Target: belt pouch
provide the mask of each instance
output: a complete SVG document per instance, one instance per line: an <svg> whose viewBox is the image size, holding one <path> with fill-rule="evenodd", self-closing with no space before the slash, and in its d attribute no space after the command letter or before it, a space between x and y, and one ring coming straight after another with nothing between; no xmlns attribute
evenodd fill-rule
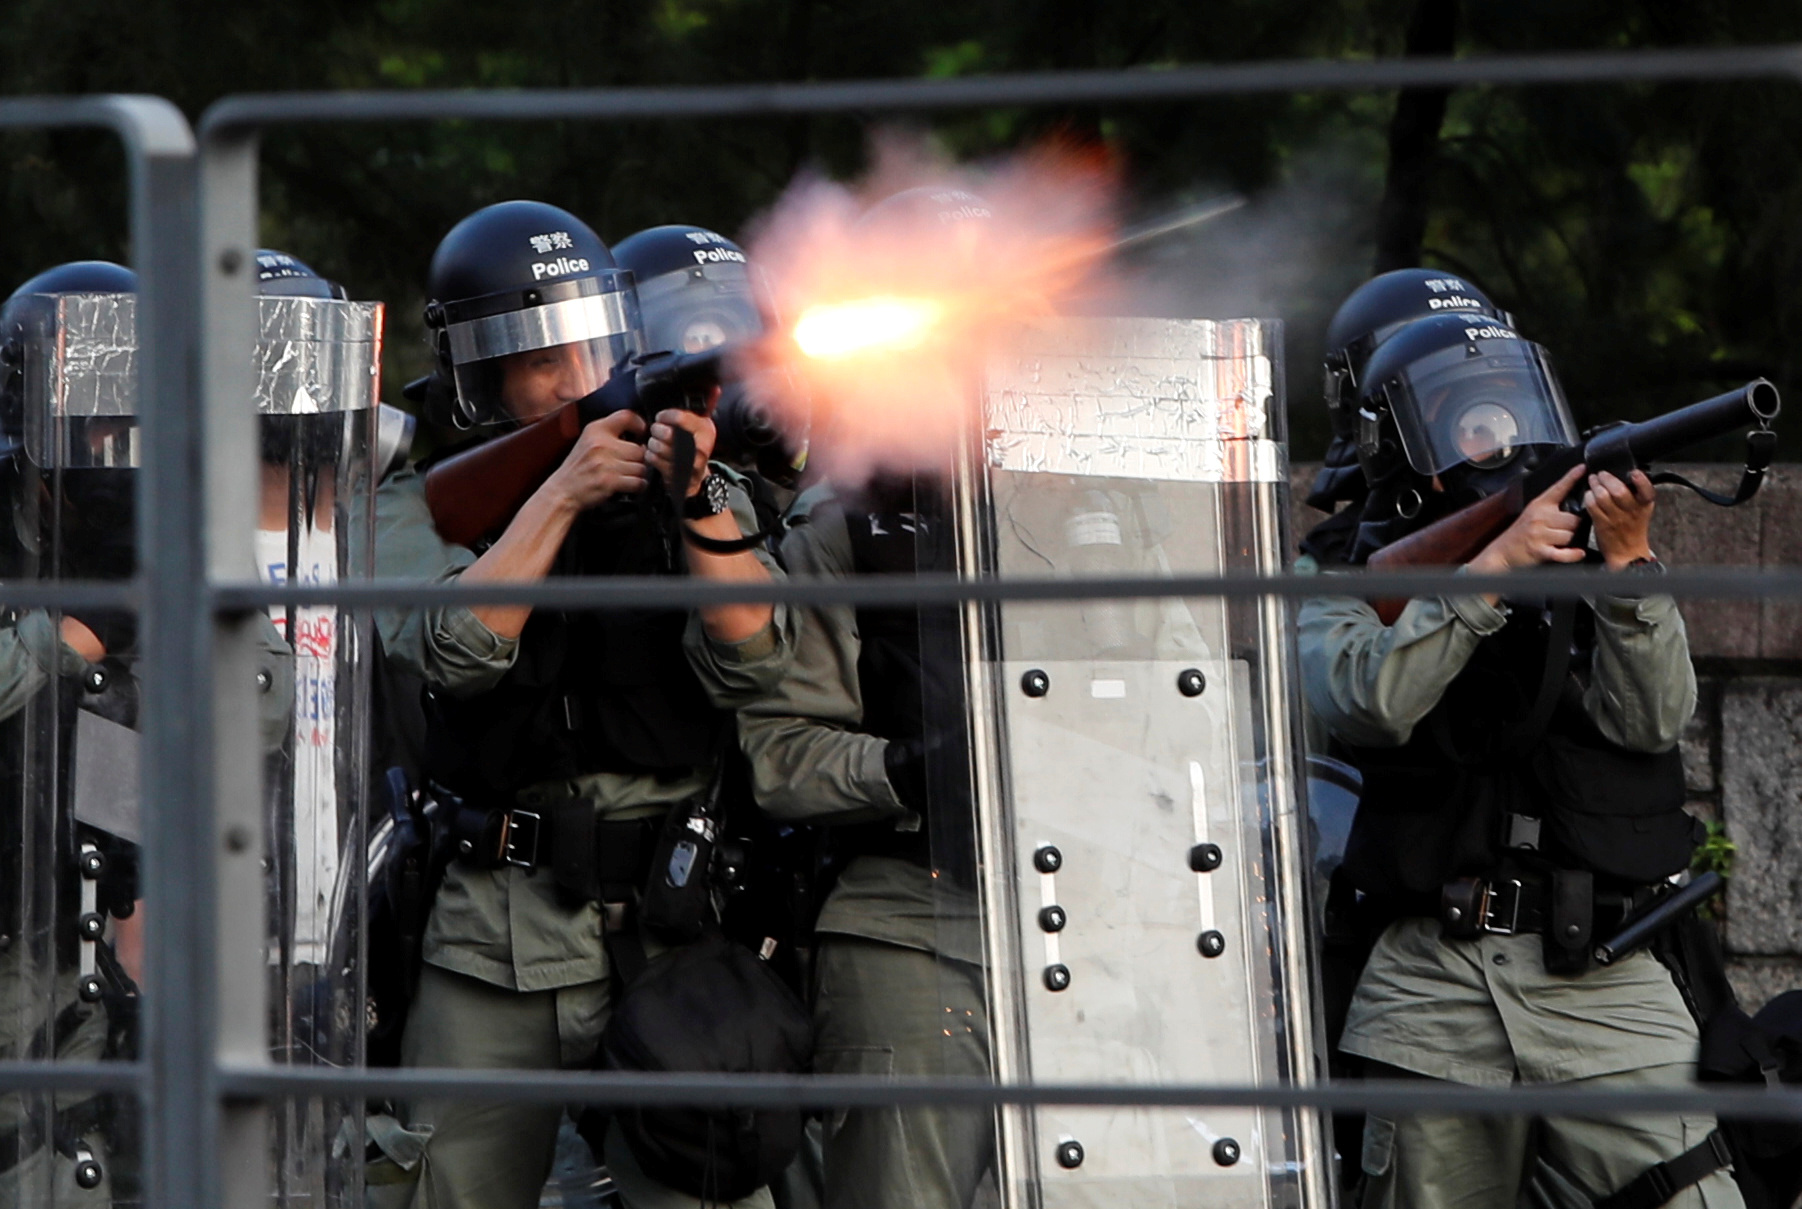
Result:
<svg viewBox="0 0 1802 1209"><path fill-rule="evenodd" d="M640 914L641 925L656 938L672 944L688 943L699 937L706 922L710 905L710 868L716 828L703 799L698 798L676 804L667 815L653 851Z"/></svg>
<svg viewBox="0 0 1802 1209"><path fill-rule="evenodd" d="M1593 874L1587 871L1559 870L1551 874L1549 908L1544 935L1544 964L1548 973L1563 975L1582 974L1589 968L1592 956L1595 897Z"/></svg>
<svg viewBox="0 0 1802 1209"><path fill-rule="evenodd" d="M1441 934L1444 939L1475 939L1480 933L1483 880L1474 878L1461 878L1445 883L1442 888L1440 910Z"/></svg>
<svg viewBox="0 0 1802 1209"><path fill-rule="evenodd" d="M584 797L557 802L551 810L551 862L553 878L561 899L572 905L601 900L601 888L596 856L598 810L593 802Z"/></svg>

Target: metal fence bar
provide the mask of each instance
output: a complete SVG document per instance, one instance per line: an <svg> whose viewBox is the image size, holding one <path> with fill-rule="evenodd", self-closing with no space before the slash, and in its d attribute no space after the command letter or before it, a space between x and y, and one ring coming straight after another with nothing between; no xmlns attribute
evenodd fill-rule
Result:
<svg viewBox="0 0 1802 1209"><path fill-rule="evenodd" d="M902 580L878 576L833 580L798 577L768 583L714 583L668 577L574 577L531 582L489 582L471 586L387 579L328 585L233 585L213 589L214 608L227 612L281 605L332 605L356 609L516 603L557 609L670 607L691 608L727 603L765 602L795 605L884 605L1019 601L1078 601L1107 598L1218 597L1232 599L1349 596L1376 599L1495 594L1550 599L1656 594L1695 599L1752 599L1802 596L1802 567L1775 570L1675 568L1654 581L1626 580L1613 573L1550 569L1494 575L1466 575L1440 571L1270 576L1242 574L1159 577L1003 578L972 580L944 574L924 574Z"/></svg>
<svg viewBox="0 0 1802 1209"><path fill-rule="evenodd" d="M518 120L566 118L668 120L681 118L911 111L1006 106L1168 102L1202 97L1294 91L1375 90L1425 86L1548 85L1748 79L1802 75L1802 47L1774 46L1751 48L1613 52L1458 59L1423 58L1356 61L1301 60L1110 71L1028 73L943 80L875 80L781 84L498 91L452 90L250 94L221 99L203 114L199 126L203 140L218 132L296 123L439 120L447 119Z"/></svg>
<svg viewBox="0 0 1802 1209"><path fill-rule="evenodd" d="M197 340L190 303L194 138L184 116L165 99L145 96L98 96L78 98L23 98L0 101L0 128L90 127L110 130L123 141L130 178L129 227L143 313L141 389L147 468L138 478L138 552L144 580L129 585L64 585L63 599L109 604L145 605L142 647L145 699L143 797L149 803L186 802L181 771L191 717L181 698L203 668L188 659L183 634L206 604L197 567L184 565L182 524L195 510L184 507L185 482L198 467L198 447L187 440L183 420ZM207 1152L206 1123L218 1104L210 1055L201 1047L211 1022L186 1010L206 987L185 956L190 914L182 811L147 809L142 878L147 895L156 902L157 923L147 940L147 978L141 1063L121 1064L8 1064L8 1075L52 1087L71 1079L98 1089L138 1091L145 1120L145 1190L150 1205L196 1205L206 1165L190 1160ZM21 584L7 595L16 608L39 595Z"/></svg>
<svg viewBox="0 0 1802 1209"><path fill-rule="evenodd" d="M148 1067L140 1062L102 1062L34 1060L0 1061L0 1092L14 1091L45 1092L91 1090L141 1093L148 1078Z"/></svg>
<svg viewBox="0 0 1802 1209"><path fill-rule="evenodd" d="M0 600L8 607L20 610L30 610L44 608L137 610L143 599L142 585L137 581L120 582L67 580L63 581L0 581Z"/></svg>
<svg viewBox="0 0 1802 1209"><path fill-rule="evenodd" d="M1001 1084L971 1079L850 1076L704 1075L679 1073L567 1072L433 1069L393 1070L337 1070L303 1067L257 1067L222 1071L222 1085L229 1095L266 1098L335 1095L453 1098L483 1101L654 1106L683 1105L822 1108L944 1104L972 1107L1027 1105L1274 1107L1499 1115L1607 1116L1632 1113L1715 1114L1749 1119L1802 1121L1802 1091L1723 1086L1615 1091L1580 1090L1549 1085L1490 1088L1410 1080L1354 1080L1290 1086L1179 1084Z"/></svg>
<svg viewBox="0 0 1802 1209"><path fill-rule="evenodd" d="M247 404L255 389L257 207L255 137L221 134L210 139L199 165L200 193L194 255L204 340L201 349L200 414L206 459L198 479L204 493L204 578L211 583L255 574L254 530L258 513L257 414ZM211 696L213 757L207 762L213 830L209 856L214 894L209 942L218 977L212 988L217 1015L211 1042L218 1062L242 1068L270 1064L266 913L263 761L242 754L261 751L255 681L257 631L269 622L261 610L215 611L201 624L215 667L210 683L199 686ZM233 1096L221 1104L219 1149L205 1165L217 1180L216 1205L249 1206L269 1200L269 1149L266 1104Z"/></svg>
<svg viewBox="0 0 1802 1209"><path fill-rule="evenodd" d="M194 400L199 336L194 266L195 146L189 125L171 104L157 101L162 141L132 173L133 260L139 274L141 428L146 452L135 490L143 619L140 642L144 894L154 921L147 934L143 1030L139 1046L150 1075L143 1118L145 1200L153 1206L211 1205L215 1170L200 1159L214 1150L220 1109L213 1050L215 973L210 945L212 888L207 790L212 736L206 709L211 672L204 640L210 628L199 548L202 516L198 487L202 458Z"/></svg>
<svg viewBox="0 0 1802 1209"><path fill-rule="evenodd" d="M236 1101L321 1096L381 1097L430 1096L494 1102L583 1103L622 1106L688 1105L829 1108L953 1103L962 1106L1030 1105L1279 1107L1377 1111L1425 1111L1482 1115L1534 1114L1703 1113L1766 1120L1802 1120L1802 1092L1721 1085L1629 1091L1573 1090L1555 1086L1486 1088L1404 1081L1340 1081L1301 1086L1094 1084L1039 1083L1006 1085L979 1080L834 1076L713 1075L434 1069L342 1069L223 1064L217 1086L221 1094ZM136 1063L31 1061L0 1064L0 1091L136 1091L141 1085L145 1069Z"/></svg>
<svg viewBox="0 0 1802 1209"><path fill-rule="evenodd" d="M887 577L824 581L797 576L775 583L715 583L663 577L574 577L543 581L470 585L378 580L321 585L238 583L212 588L208 594L214 612L237 613L272 607L339 606L354 609L521 603L562 609L667 607L691 608L727 603L764 602L806 606L1203 597L1249 599L1270 596L1297 599L1329 595L1388 599L1487 593L1563 599L1652 590L1681 599L1784 599L1802 596L1802 566L1771 569L1729 566L1675 567L1655 582L1626 582L1609 572L1566 569L1525 570L1502 575L1478 576L1436 570L1334 573L1329 579L1318 575L1202 575L1167 577L1011 577L976 581L932 573L897 582ZM98 581L0 582L0 602L15 609L139 609L145 599L141 585Z"/></svg>

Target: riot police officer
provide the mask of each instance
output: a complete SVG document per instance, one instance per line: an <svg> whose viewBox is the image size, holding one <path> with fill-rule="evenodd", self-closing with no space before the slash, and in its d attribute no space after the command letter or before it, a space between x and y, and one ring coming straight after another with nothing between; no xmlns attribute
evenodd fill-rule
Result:
<svg viewBox="0 0 1802 1209"><path fill-rule="evenodd" d="M991 1069L982 955L975 896L975 844L962 677L964 656L957 608L824 606L808 609L792 670L775 694L740 711L740 734L761 806L776 817L825 826L838 873L817 921L815 988L816 1069L825 1074L986 1076ZM781 554L791 573L831 578L954 571L956 550L944 470L891 471L866 483L836 484L827 465L793 505ZM867 1206L964 1209L975 1195L993 1156L993 1121L984 1111L911 1106L852 1110L828 1116L824 1137L826 1205L831 1209ZM960 189L927 188L896 195L878 209L923 213L933 227L988 219L988 205ZM820 417L814 456L831 459L835 419Z"/></svg>
<svg viewBox="0 0 1802 1209"><path fill-rule="evenodd" d="M0 1051L10 1058L49 1057L94 1060L129 1047L136 967L135 923L107 917L135 915L132 844L75 821L63 763L52 754L87 678L127 644L119 618L8 610L0 634L0 658L5 688L0 701L0 755L5 803L0 820L0 866L5 898L0 907L0 991L5 1000ZM129 477L101 472L59 474L40 436L38 460L26 454L27 375L33 374L59 294L131 295L136 291L136 274L115 263L92 261L60 265L19 286L0 313L5 345L6 510L6 576L57 578L68 535L68 554L88 575L130 575L130 512L115 488L129 489ZM0 1187L11 1204L110 1205L114 1172L108 1137L129 1126L111 1096L75 1093L49 1098L12 1095L0 1100ZM84 858L109 867L104 936L89 938L80 931L85 885L77 862ZM65 535L43 504L51 490L76 497ZM83 521L102 510L111 512L96 529ZM122 535L109 530L122 518Z"/></svg>
<svg viewBox="0 0 1802 1209"><path fill-rule="evenodd" d="M1333 515L1304 538L1301 549L1320 562L1343 562L1358 539L1371 489L1358 458L1357 397L1366 362L1378 346L1412 320L1436 314L1459 314L1509 323L1507 316L1479 287L1462 276L1445 271L1415 268L1387 271L1360 286L1339 306L1327 328L1323 390L1333 437L1306 501L1311 507ZM1376 505L1379 515L1392 509L1394 503L1384 495Z"/></svg>
<svg viewBox="0 0 1802 1209"><path fill-rule="evenodd" d="M769 690L788 664L795 624L786 610L753 603L671 612L558 613L521 606L452 606L383 615L377 623L385 652L427 683L427 772L460 837L425 926L422 969L401 1046L407 1065L555 1069L591 1060L614 992L603 930L627 925L630 887L642 884L656 825L674 807L708 793L734 708ZM566 574L689 574L716 581L764 582L774 565L754 553L715 554L685 541L689 532L731 543L755 524L738 482L709 460L714 426L702 415L665 410L648 423L629 410L586 425L572 451L500 531L468 548L447 543L435 532L419 470L398 472L377 491L377 574L437 582L529 581ZM599 388L622 358L643 350L633 286L591 228L566 211L535 201L512 201L477 210L446 234L431 263L426 320L438 357L430 398L460 427L488 434L533 421ZM428 1098L371 1123L370 1204L535 1206L550 1167L561 1111L557 1106L469 1104ZM695 458L688 495L671 527L651 524L639 500L653 476L671 480L677 428L693 436ZM689 1200L644 1178L614 1134L604 1156L629 1205L680 1204Z"/></svg>
<svg viewBox="0 0 1802 1209"><path fill-rule="evenodd" d="M1669 597L1646 594L1662 569L1647 542L1654 490L1642 471L1625 481L1575 468L1469 562L1472 573L1593 560L1621 578L1619 594L1549 606L1476 594L1412 600L1389 627L1366 601L1314 598L1299 611L1299 643L1309 704L1331 735L1334 753L1360 771L1364 788L1343 866L1381 930L1351 1002L1340 1046L1375 1072L1502 1087L1519 1081L1623 1089L1687 1084L1697 1052L1697 1029L1668 971L1647 952L1597 967L1591 946L1689 864L1697 826L1683 810L1683 781L1675 744L1696 700L1682 617ZM1575 432L1544 352L1501 323L1459 315L1417 318L1376 346L1356 386L1355 437L1366 481L1383 486L1391 513L1363 530L1379 544L1504 485L1545 450L1574 442ZM1362 1142L1366 1206L1513 1205L1528 1176L1529 1135L1536 1129L1541 1177L1565 1181L1598 1200L1646 1179L1648 1168L1682 1176L1675 1204L1739 1205L1731 1179L1710 1165L1696 1183L1698 1156L1712 1156L1711 1120L1678 1116L1584 1121L1370 1116ZM1580 518L1560 507L1578 489L1594 545L1579 545ZM1359 541L1350 561L1361 561L1372 542Z"/></svg>
<svg viewBox="0 0 1802 1209"><path fill-rule="evenodd" d="M616 263L634 274L648 349L692 353L727 343L746 344L764 335L766 302L747 254L735 241L705 227L669 223L632 234L612 247ZM781 415L767 394L777 385L764 377L725 382L713 414L719 437L714 456L746 474L764 527L779 519L808 460L808 431L803 408L790 383L781 383L790 397L780 400Z"/></svg>
<svg viewBox="0 0 1802 1209"><path fill-rule="evenodd" d="M145 909L136 892L137 624L133 613L105 609L71 612L7 610L0 622L0 1057L92 1060L135 1057L138 980ZM20 286L0 310L0 502L0 578L127 580L134 572L135 471L140 453L135 416L135 273L112 262L82 260L47 270ZM0 1201L21 1205L97 1205L135 1201L137 1121L131 1107L111 1095L0 1096ZM260 722L266 740L284 730L292 701L289 651L265 625L258 660Z"/></svg>

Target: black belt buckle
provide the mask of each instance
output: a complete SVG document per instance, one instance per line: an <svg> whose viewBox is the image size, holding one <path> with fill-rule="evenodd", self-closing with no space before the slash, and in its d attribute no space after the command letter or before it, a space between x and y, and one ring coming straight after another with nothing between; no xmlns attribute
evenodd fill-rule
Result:
<svg viewBox="0 0 1802 1209"><path fill-rule="evenodd" d="M1500 883L1488 881L1483 884L1478 914L1478 925L1482 932L1499 935L1513 935L1519 930L1522 896L1522 882L1517 878Z"/></svg>
<svg viewBox="0 0 1802 1209"><path fill-rule="evenodd" d="M532 870L537 865L540 845L541 817L537 812L516 809L504 813L496 858L501 863Z"/></svg>

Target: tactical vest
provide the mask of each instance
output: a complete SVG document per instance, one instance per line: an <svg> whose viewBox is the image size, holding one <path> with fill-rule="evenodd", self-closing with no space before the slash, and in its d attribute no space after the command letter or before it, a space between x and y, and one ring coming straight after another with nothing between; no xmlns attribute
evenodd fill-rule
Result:
<svg viewBox="0 0 1802 1209"><path fill-rule="evenodd" d="M1703 829L1684 809L1684 780L1678 752L1641 753L1614 744L1601 733L1581 706L1581 679L1593 650L1593 615L1578 605L1569 659L1548 657L1552 631L1543 615L1518 607L1503 630L1485 638L1407 743L1395 749L1336 744L1338 753L1363 773L1363 791L1343 862L1356 888L1402 912L1434 914L1442 885L1461 877L1494 877L1506 865L1527 871L1582 870L1595 874L1598 888L1649 884L1686 868Z"/></svg>
<svg viewBox="0 0 1802 1209"><path fill-rule="evenodd" d="M921 745L926 751L927 815L918 831L901 833L888 823L832 829L833 843L841 851L898 857L945 873L955 885L974 886L975 856L961 615L957 605L924 607L859 607L856 611L860 647L858 677L862 698L864 731L891 741ZM940 485L923 481L874 483L858 501L845 501L844 512L855 574L903 576L956 570L955 542Z"/></svg>
<svg viewBox="0 0 1802 1209"><path fill-rule="evenodd" d="M682 648L689 617L687 610L617 610L571 613L536 609L522 632L515 663L493 689L465 700L427 689L427 775L476 802L506 798L531 785L606 771L676 779L713 760L731 715L714 707ZM552 576L673 574L676 561L667 536L635 502L621 501L583 513L551 567Z"/></svg>

